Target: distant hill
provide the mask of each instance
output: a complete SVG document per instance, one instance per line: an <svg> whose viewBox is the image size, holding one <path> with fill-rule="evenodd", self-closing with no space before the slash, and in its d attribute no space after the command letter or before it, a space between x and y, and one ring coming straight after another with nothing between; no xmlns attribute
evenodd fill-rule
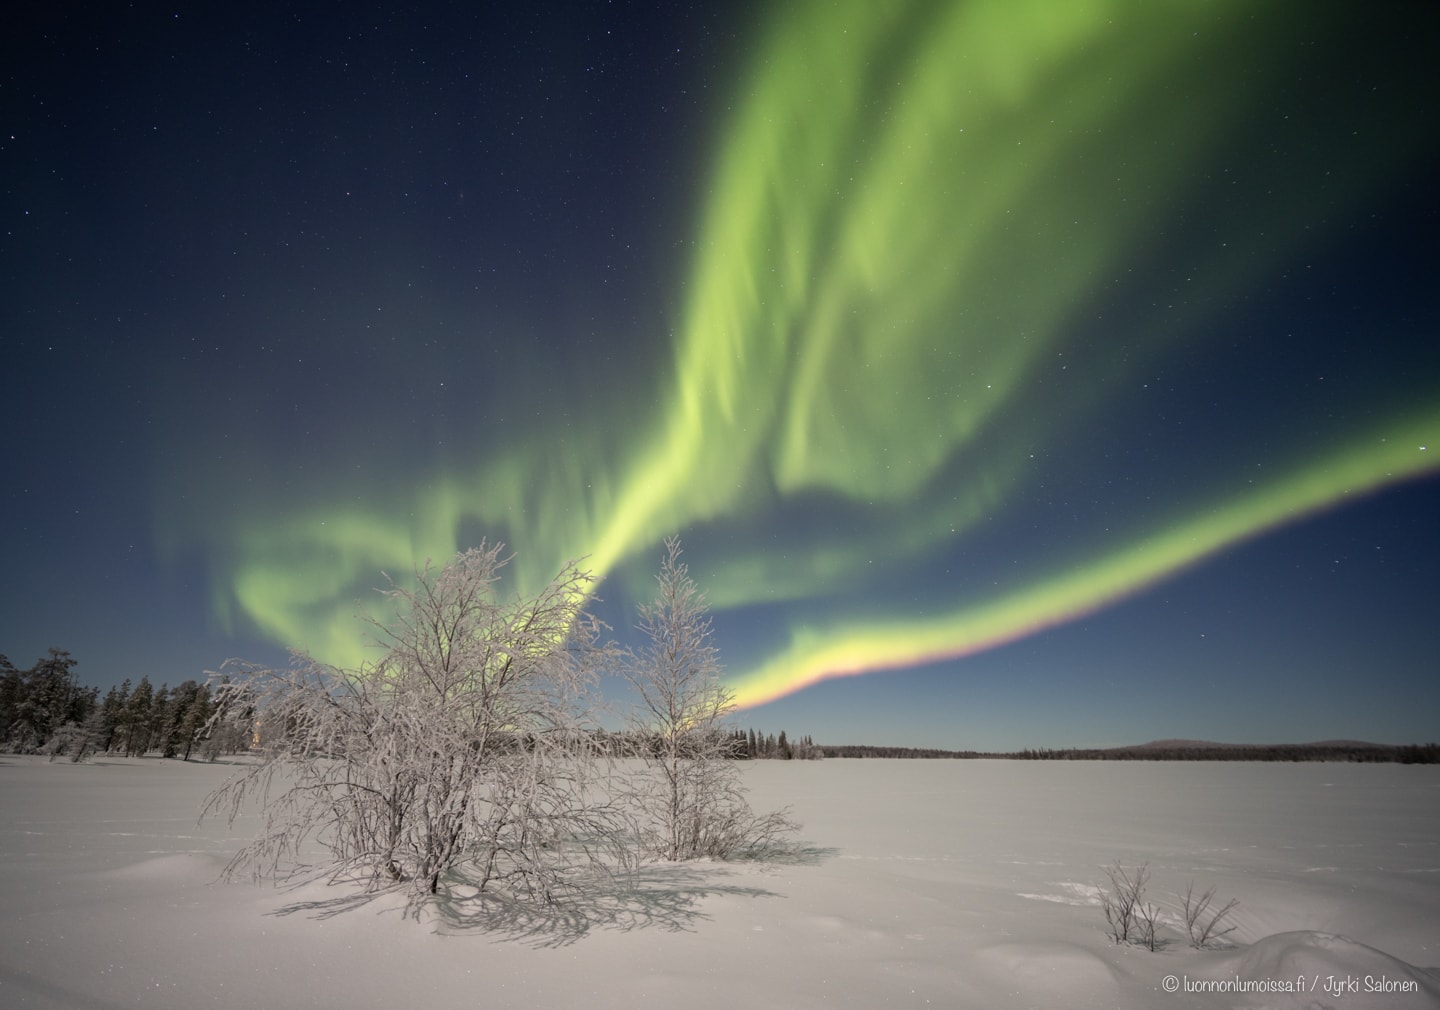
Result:
<svg viewBox="0 0 1440 1010"><path fill-rule="evenodd" d="M1151 741L1146 743L1113 749L1117 750L1178 749L1202 750L1265 747L1340 748L1357 749L1382 748L1388 746L1365 741L1351 740L1330 740L1298 744L1244 744L1182 739L1164 739Z"/></svg>

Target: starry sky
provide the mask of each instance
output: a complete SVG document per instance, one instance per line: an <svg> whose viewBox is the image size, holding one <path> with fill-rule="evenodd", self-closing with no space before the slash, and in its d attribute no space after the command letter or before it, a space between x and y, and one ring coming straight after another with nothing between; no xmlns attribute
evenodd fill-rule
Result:
<svg viewBox="0 0 1440 1010"><path fill-rule="evenodd" d="M1440 93L1432 63L1440 38L1431 5L1088 0L736 3L318 4L30 6L0 40L0 367L4 389L0 650L24 667L53 645L73 651L83 683L198 678L231 656L278 664L292 645L344 666L366 656L356 614L383 581L488 538L512 549L508 591L532 592L575 556L601 577L596 610L628 641L669 533L682 536L691 573L707 592L740 723L840 742L983 749L1118 745L1172 737L1255 742L1436 740L1440 703L1440 255Z"/></svg>

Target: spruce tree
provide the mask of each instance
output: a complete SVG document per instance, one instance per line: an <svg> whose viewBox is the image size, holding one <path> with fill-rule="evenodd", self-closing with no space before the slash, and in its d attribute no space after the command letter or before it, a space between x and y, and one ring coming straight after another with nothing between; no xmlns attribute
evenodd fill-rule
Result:
<svg viewBox="0 0 1440 1010"><path fill-rule="evenodd" d="M142 677L131 693L125 707L123 727L125 740L124 745L124 756L142 756L149 750L149 723L154 695L154 690L146 675Z"/></svg>

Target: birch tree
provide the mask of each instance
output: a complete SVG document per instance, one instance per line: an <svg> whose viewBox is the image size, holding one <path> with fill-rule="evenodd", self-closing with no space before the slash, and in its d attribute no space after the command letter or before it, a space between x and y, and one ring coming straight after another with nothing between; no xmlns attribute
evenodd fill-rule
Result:
<svg viewBox="0 0 1440 1010"><path fill-rule="evenodd" d="M655 602L642 606L638 628L649 642L640 649L625 652L621 671L637 697L629 735L644 766L631 790L636 836L645 852L671 862L705 856L723 858L762 851L796 828L783 811L757 817L748 804L724 718L735 708L733 694L724 686L705 599L681 559L681 541L673 537L666 539Z"/></svg>
<svg viewBox="0 0 1440 1010"><path fill-rule="evenodd" d="M386 592L398 616L390 623L370 622L383 658L352 671L338 670L298 653L287 670L227 664L230 682L217 687L219 709L233 696L256 713L261 762L211 795L204 812L233 818L252 797L263 807L264 830L232 860L227 872L248 868L261 875L280 875L318 865L334 879L361 879L370 887L404 885L417 902L442 891L451 879L550 903L567 895L577 869L603 864L615 838L612 811L590 788L599 738L586 724L587 702L600 657L599 624L584 608L591 577L571 562L536 596L503 600L498 590L502 547L480 545L436 571L427 563L410 588L393 584Z"/></svg>

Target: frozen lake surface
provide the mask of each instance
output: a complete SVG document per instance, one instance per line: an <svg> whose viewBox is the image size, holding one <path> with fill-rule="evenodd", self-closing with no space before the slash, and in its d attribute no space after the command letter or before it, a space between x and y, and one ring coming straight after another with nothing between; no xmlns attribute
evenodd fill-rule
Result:
<svg viewBox="0 0 1440 1010"><path fill-rule="evenodd" d="M195 822L202 799L231 769L172 761L104 759L90 766L0 757L0 1006L48 1008L183 1007L923 1007L1378 1007L1440 1007L1440 767L1398 765L845 760L810 763L758 762L744 769L757 811L789 804L803 825L801 850L784 862L691 865L647 871L634 895L616 893L542 919L511 907L459 902L407 920L397 895L347 902L350 891L313 884L296 889L214 882L256 823ZM1148 897L1164 911L1159 952L1110 942L1097 895L1114 860L1151 870ZM1179 927L1177 896L1190 881L1240 902L1226 950L1192 951Z"/></svg>

